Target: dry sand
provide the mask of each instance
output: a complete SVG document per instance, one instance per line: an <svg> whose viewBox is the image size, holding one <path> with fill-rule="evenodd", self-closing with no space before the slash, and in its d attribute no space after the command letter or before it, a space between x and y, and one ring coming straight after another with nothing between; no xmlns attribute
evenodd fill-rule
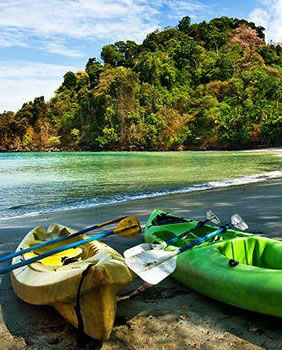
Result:
<svg viewBox="0 0 282 350"><path fill-rule="evenodd" d="M135 295L130 296L131 292L142 286L142 282L136 278L135 282L126 289L119 298L115 325L110 339L101 345L88 338L84 349L116 350L121 349L165 349L169 350L178 349L282 349L282 320L238 309L218 302L194 292L170 278L153 287L139 289ZM131 214L137 215L143 225L153 208L159 208L189 218L202 219L207 209L213 209L219 217L227 219L236 211L248 222L251 232L261 233L277 239L282 239L282 180L278 179L257 184L232 187L228 188L182 195L155 198L92 209L84 209L52 213L19 219L0 221L0 255L14 251L18 243L31 228L38 225L46 227L51 223L60 223L79 229L115 217ZM21 301L13 293L7 274L1 280L0 349L44 349L78 349L75 329L69 325L50 307L32 306ZM126 248L142 242L142 237L131 240L112 236L104 241L121 252Z"/></svg>

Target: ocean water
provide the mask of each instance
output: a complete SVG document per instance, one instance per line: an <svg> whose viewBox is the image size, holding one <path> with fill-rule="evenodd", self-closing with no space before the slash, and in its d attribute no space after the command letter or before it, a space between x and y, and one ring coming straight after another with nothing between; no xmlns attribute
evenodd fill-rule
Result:
<svg viewBox="0 0 282 350"><path fill-rule="evenodd" d="M32 215L41 212L106 205L111 203L134 200L147 197L160 196L166 194L196 191L245 183L255 182L282 176L282 158L270 153L260 152L141 152L89 152L70 153L0 153L0 220L25 215Z"/></svg>

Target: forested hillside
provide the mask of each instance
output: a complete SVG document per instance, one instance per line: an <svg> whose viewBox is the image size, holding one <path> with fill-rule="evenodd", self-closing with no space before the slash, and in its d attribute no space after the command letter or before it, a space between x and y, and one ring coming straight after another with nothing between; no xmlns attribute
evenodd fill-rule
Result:
<svg viewBox="0 0 282 350"><path fill-rule="evenodd" d="M168 28L148 34L143 43L139 45L132 41L121 41L103 47L101 53L102 63L94 57L89 59L83 72L67 72L52 99L46 102L43 97L35 98L33 102L26 102L17 113L7 112L0 115L0 151L19 150L164 150L241 148L282 144L282 110L281 106L282 82L282 45L271 43L265 44L264 29L244 20L223 17L191 25L189 17L184 17L175 28Z"/></svg>

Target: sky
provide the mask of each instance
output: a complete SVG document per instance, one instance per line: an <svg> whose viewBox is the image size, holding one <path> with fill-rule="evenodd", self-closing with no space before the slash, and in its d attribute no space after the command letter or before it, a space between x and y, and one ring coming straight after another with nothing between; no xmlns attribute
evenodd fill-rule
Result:
<svg viewBox="0 0 282 350"><path fill-rule="evenodd" d="M0 113L10 110L17 111L23 103L32 100L36 97L44 95L46 100L50 99L62 81L64 73L71 70L75 72L84 70L89 57L99 58L102 46L121 40L133 40L140 44L149 32L169 26L176 26L181 18L185 16L190 16L193 23L222 16L244 18L266 27L266 41L282 42L282 0L133 0L0 0Z"/></svg>

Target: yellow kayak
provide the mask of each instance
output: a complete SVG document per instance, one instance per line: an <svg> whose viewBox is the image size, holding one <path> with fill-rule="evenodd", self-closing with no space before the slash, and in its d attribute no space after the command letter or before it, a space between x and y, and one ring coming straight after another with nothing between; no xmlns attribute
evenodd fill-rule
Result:
<svg viewBox="0 0 282 350"><path fill-rule="evenodd" d="M11 272L11 280L13 289L16 295L27 303L38 305L51 305L71 324L91 337L98 340L105 340L109 338L114 322L116 310L116 295L121 288L132 282L134 276L126 265L122 256L107 245L96 240L43 259L35 263L21 267ZM77 231L62 225L52 224L47 230L39 226L28 233L18 247L17 251L39 244L46 241L69 235ZM13 258L12 263L17 263L24 259L26 260L66 244L62 242L44 247L36 249L23 255ZM85 234L68 240L69 244L89 237Z"/></svg>

